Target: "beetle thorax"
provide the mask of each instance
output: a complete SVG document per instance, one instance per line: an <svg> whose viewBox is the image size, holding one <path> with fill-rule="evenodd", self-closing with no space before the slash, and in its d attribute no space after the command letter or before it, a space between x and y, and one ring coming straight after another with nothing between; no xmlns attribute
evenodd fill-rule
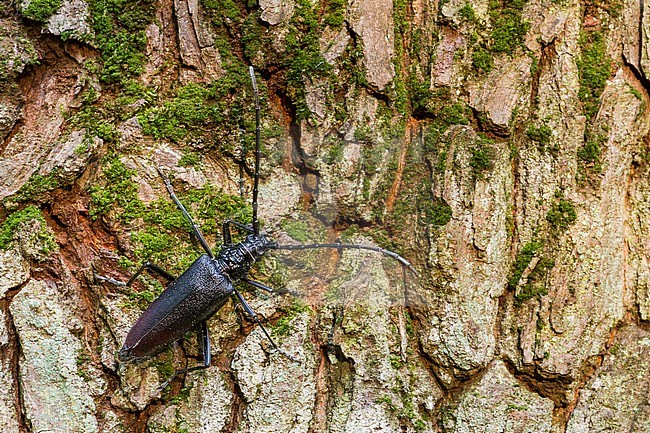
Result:
<svg viewBox="0 0 650 433"><path fill-rule="evenodd" d="M276 243L270 240L264 235L258 235L250 234L242 242L235 244L224 246L218 258L223 262L225 272L229 274L232 279L236 280L246 276L250 269L251 265L255 262L270 249L274 248Z"/></svg>

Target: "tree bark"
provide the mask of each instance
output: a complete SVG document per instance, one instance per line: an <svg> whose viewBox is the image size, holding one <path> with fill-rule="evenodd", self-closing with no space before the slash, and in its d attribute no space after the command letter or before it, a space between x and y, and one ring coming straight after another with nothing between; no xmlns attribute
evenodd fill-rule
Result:
<svg viewBox="0 0 650 433"><path fill-rule="evenodd" d="M626 0L612 3L559 1L491 2L262 0L258 2L74 0L2 2L0 6L0 348L0 432L466 432L547 432L650 431L650 327L649 257L650 185L647 12L643 4ZM298 363L273 350L262 331L232 301L208 321L214 349L211 368L176 375L166 389L158 388L178 370L202 363L200 345L192 334L146 359L122 363L116 356L130 327L167 282L145 274L131 287L119 286L147 259L178 276L202 253L169 197L157 169L169 175L182 201L218 252L223 219L250 223L255 117L248 65L254 66L261 91L263 151L259 207L263 229L280 244L348 242L396 250L417 268L417 278L380 253L343 249L273 252L254 265L250 278L290 292L276 296L245 289L245 296L280 347Z"/></svg>

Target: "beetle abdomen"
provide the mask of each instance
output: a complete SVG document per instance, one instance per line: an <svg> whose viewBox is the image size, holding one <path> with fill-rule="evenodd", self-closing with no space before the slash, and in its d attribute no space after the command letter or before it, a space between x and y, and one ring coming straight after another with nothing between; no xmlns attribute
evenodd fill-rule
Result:
<svg viewBox="0 0 650 433"><path fill-rule="evenodd" d="M121 360L146 356L153 353L159 348L182 337L185 333L196 327L222 307L234 289L229 277L223 273L214 260L203 254L156 299L151 303L129 332L119 355Z"/></svg>

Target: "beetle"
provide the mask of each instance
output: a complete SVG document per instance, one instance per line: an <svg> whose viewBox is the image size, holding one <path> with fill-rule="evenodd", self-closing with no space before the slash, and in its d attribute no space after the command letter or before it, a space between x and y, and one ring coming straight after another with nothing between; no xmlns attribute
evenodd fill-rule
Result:
<svg viewBox="0 0 650 433"><path fill-rule="evenodd" d="M260 158L260 108L258 88L253 67L249 68L255 101L256 130L255 135L255 164L252 197L252 224L248 225L232 220L225 220L222 225L223 244L219 254L215 255L206 241L200 229L176 195L169 179L159 167L158 171L171 198L191 226L192 231L205 253L198 258L177 278L151 262L145 262L124 285L130 286L144 270L159 274L170 282L162 294L151 303L129 331L118 355L120 361L127 361L152 355L166 345L179 339L188 332L198 328L203 354L203 364L178 371L172 375L210 367L211 349L207 320L221 308L233 296L242 306L244 311L261 329L275 350L289 359L296 361L294 357L279 348L261 322L259 318L235 286L244 283L270 293L283 293L247 277L253 264L270 250L300 250L325 248L370 250L390 256L402 264L405 273L407 269L417 275L415 269L406 259L394 252L377 247L357 244L335 243L280 245L260 230L258 218L258 194ZM242 242L232 243L231 225L248 233ZM160 388L164 387L171 381L170 377Z"/></svg>

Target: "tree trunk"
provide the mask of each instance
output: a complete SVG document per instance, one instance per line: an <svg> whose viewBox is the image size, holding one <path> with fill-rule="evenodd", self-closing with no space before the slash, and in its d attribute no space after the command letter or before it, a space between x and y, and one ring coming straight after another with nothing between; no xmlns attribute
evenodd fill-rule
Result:
<svg viewBox="0 0 650 433"><path fill-rule="evenodd" d="M1 0L0 11L0 317L0 432L518 432L650 432L650 289L650 176L647 9L639 2L499 1L276 0L228 1ZM402 270L399 262L377 252L342 249L271 252L252 267L250 278L290 293L275 295L238 284L274 340L296 363L273 349L262 330L230 301L209 320L213 356L211 368L174 375L175 371L201 364L201 345L192 333L145 359L123 362L116 356L130 328L167 282L145 272L131 287L120 286L147 260L178 276L201 254L200 246L168 195L157 169L161 169L218 253L223 219L250 223L256 116L247 66L254 66L261 93L263 151L258 209L264 230L280 244L347 242L381 247L399 253L417 268L418 276ZM234 229L235 242L246 235Z"/></svg>

